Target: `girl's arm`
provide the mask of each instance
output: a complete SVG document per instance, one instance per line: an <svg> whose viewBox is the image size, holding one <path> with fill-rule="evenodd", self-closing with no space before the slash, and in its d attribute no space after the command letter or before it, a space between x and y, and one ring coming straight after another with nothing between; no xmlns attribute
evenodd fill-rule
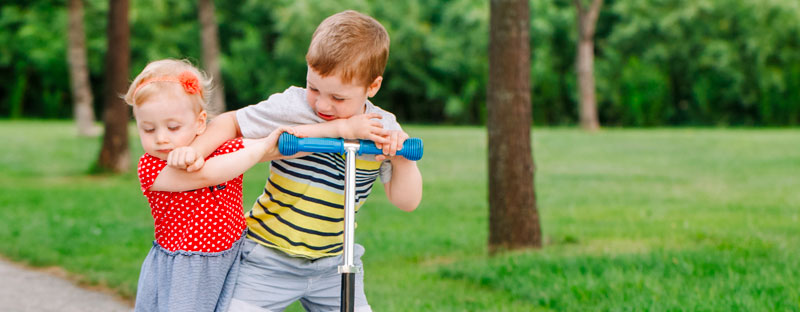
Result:
<svg viewBox="0 0 800 312"><path fill-rule="evenodd" d="M241 132L236 117L236 111L229 111L214 118L209 123L205 131L199 136L187 147L176 149L170 153L167 160L168 166L180 169L185 169L190 172L196 171L203 167L204 163L204 158L209 155L219 146L227 141L241 136Z"/></svg>
<svg viewBox="0 0 800 312"><path fill-rule="evenodd" d="M283 132L293 133L292 128L279 128L272 132L268 137L254 140L244 140L245 147L238 151L210 158L200 170L191 172L167 166L162 170L149 190L154 191L164 191L175 192L192 190L204 187L221 184L237 177L259 162L282 158L278 150L277 143L279 135Z"/></svg>

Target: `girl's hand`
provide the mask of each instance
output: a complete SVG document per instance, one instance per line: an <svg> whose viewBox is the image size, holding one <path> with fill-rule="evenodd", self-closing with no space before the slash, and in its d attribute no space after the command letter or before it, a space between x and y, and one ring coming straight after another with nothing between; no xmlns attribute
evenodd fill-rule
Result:
<svg viewBox="0 0 800 312"><path fill-rule="evenodd" d="M379 143L388 143L384 137L389 133L383 127L381 123L374 119L380 119L383 117L376 113L355 115L345 120L340 128L341 137L347 139L355 139L370 140Z"/></svg>
<svg viewBox="0 0 800 312"><path fill-rule="evenodd" d="M266 137L258 139L245 141L245 146L249 146L251 144L261 153L260 162L283 158L279 151L278 144L279 138L282 133L286 132L294 135L300 137L293 127L286 126L282 126L273 131Z"/></svg>
<svg viewBox="0 0 800 312"><path fill-rule="evenodd" d="M399 130L391 130L393 131L388 131L384 141L387 143L381 143L375 142L377 147L383 150L383 155L376 155L376 161L382 161L388 158L396 155L397 151L402 149L404 141L409 138L409 135L403 131Z"/></svg>
<svg viewBox="0 0 800 312"><path fill-rule="evenodd" d="M178 169L184 169L188 172L196 171L202 168L204 164L204 158L193 148L189 146L185 146L174 149L170 152L167 158L167 162L168 166Z"/></svg>

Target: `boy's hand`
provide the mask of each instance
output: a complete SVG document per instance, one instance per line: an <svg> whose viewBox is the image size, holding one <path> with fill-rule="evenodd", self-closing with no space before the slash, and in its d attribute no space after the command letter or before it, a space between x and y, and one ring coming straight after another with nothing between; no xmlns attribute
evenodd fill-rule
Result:
<svg viewBox="0 0 800 312"><path fill-rule="evenodd" d="M369 114L364 114L356 115L344 120L343 125L339 127L341 136L346 139L355 139L370 140L376 143L388 143L385 137L389 134L385 129L384 131L382 124L374 119L380 119L383 117L376 113L371 113Z"/></svg>
<svg viewBox="0 0 800 312"><path fill-rule="evenodd" d="M396 155L397 151L402 149L404 141L409 138L409 135L403 131L399 130L394 130L390 131L385 131L388 133L384 139L385 143L378 143L376 140L376 146L383 150L383 155L376 155L376 161L382 161L388 158Z"/></svg>
<svg viewBox="0 0 800 312"><path fill-rule="evenodd" d="M179 169L184 169L188 172L196 171L202 168L205 161L202 155L198 154L196 150L189 146L185 146L174 149L170 152L167 158L167 164L171 167Z"/></svg>

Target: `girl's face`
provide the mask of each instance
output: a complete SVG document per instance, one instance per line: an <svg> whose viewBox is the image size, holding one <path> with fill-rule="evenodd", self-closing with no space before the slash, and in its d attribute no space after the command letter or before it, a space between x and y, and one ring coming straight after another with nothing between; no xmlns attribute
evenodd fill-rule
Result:
<svg viewBox="0 0 800 312"><path fill-rule="evenodd" d="M145 152L164 161L171 150L189 145L195 137L203 132L206 126L206 111L197 112L194 105L186 95L175 95L168 92L162 92L153 95L145 101L138 105L133 107L134 114L142 146Z"/></svg>
<svg viewBox="0 0 800 312"><path fill-rule="evenodd" d="M336 119L345 119L359 114L363 114L367 98L375 95L380 87L382 79L382 77L378 77L370 86L366 87L360 84L347 83L343 83L338 75L321 76L310 67L308 67L307 76L307 91L306 95L307 101L314 112L321 118L328 121Z"/></svg>

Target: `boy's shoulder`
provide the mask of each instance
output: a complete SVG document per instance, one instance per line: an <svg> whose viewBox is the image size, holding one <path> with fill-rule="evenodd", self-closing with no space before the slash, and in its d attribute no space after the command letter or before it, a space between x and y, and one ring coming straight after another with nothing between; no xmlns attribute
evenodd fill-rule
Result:
<svg viewBox="0 0 800 312"><path fill-rule="evenodd" d="M402 129L396 118L394 114L375 105L369 101L367 101L366 106L365 113L376 113L382 116L380 122L386 130L402 130Z"/></svg>
<svg viewBox="0 0 800 312"><path fill-rule="evenodd" d="M260 102L259 105L273 104L282 103L305 102L306 96L306 92L305 88L295 86L291 86L282 92L271 94L268 98Z"/></svg>

